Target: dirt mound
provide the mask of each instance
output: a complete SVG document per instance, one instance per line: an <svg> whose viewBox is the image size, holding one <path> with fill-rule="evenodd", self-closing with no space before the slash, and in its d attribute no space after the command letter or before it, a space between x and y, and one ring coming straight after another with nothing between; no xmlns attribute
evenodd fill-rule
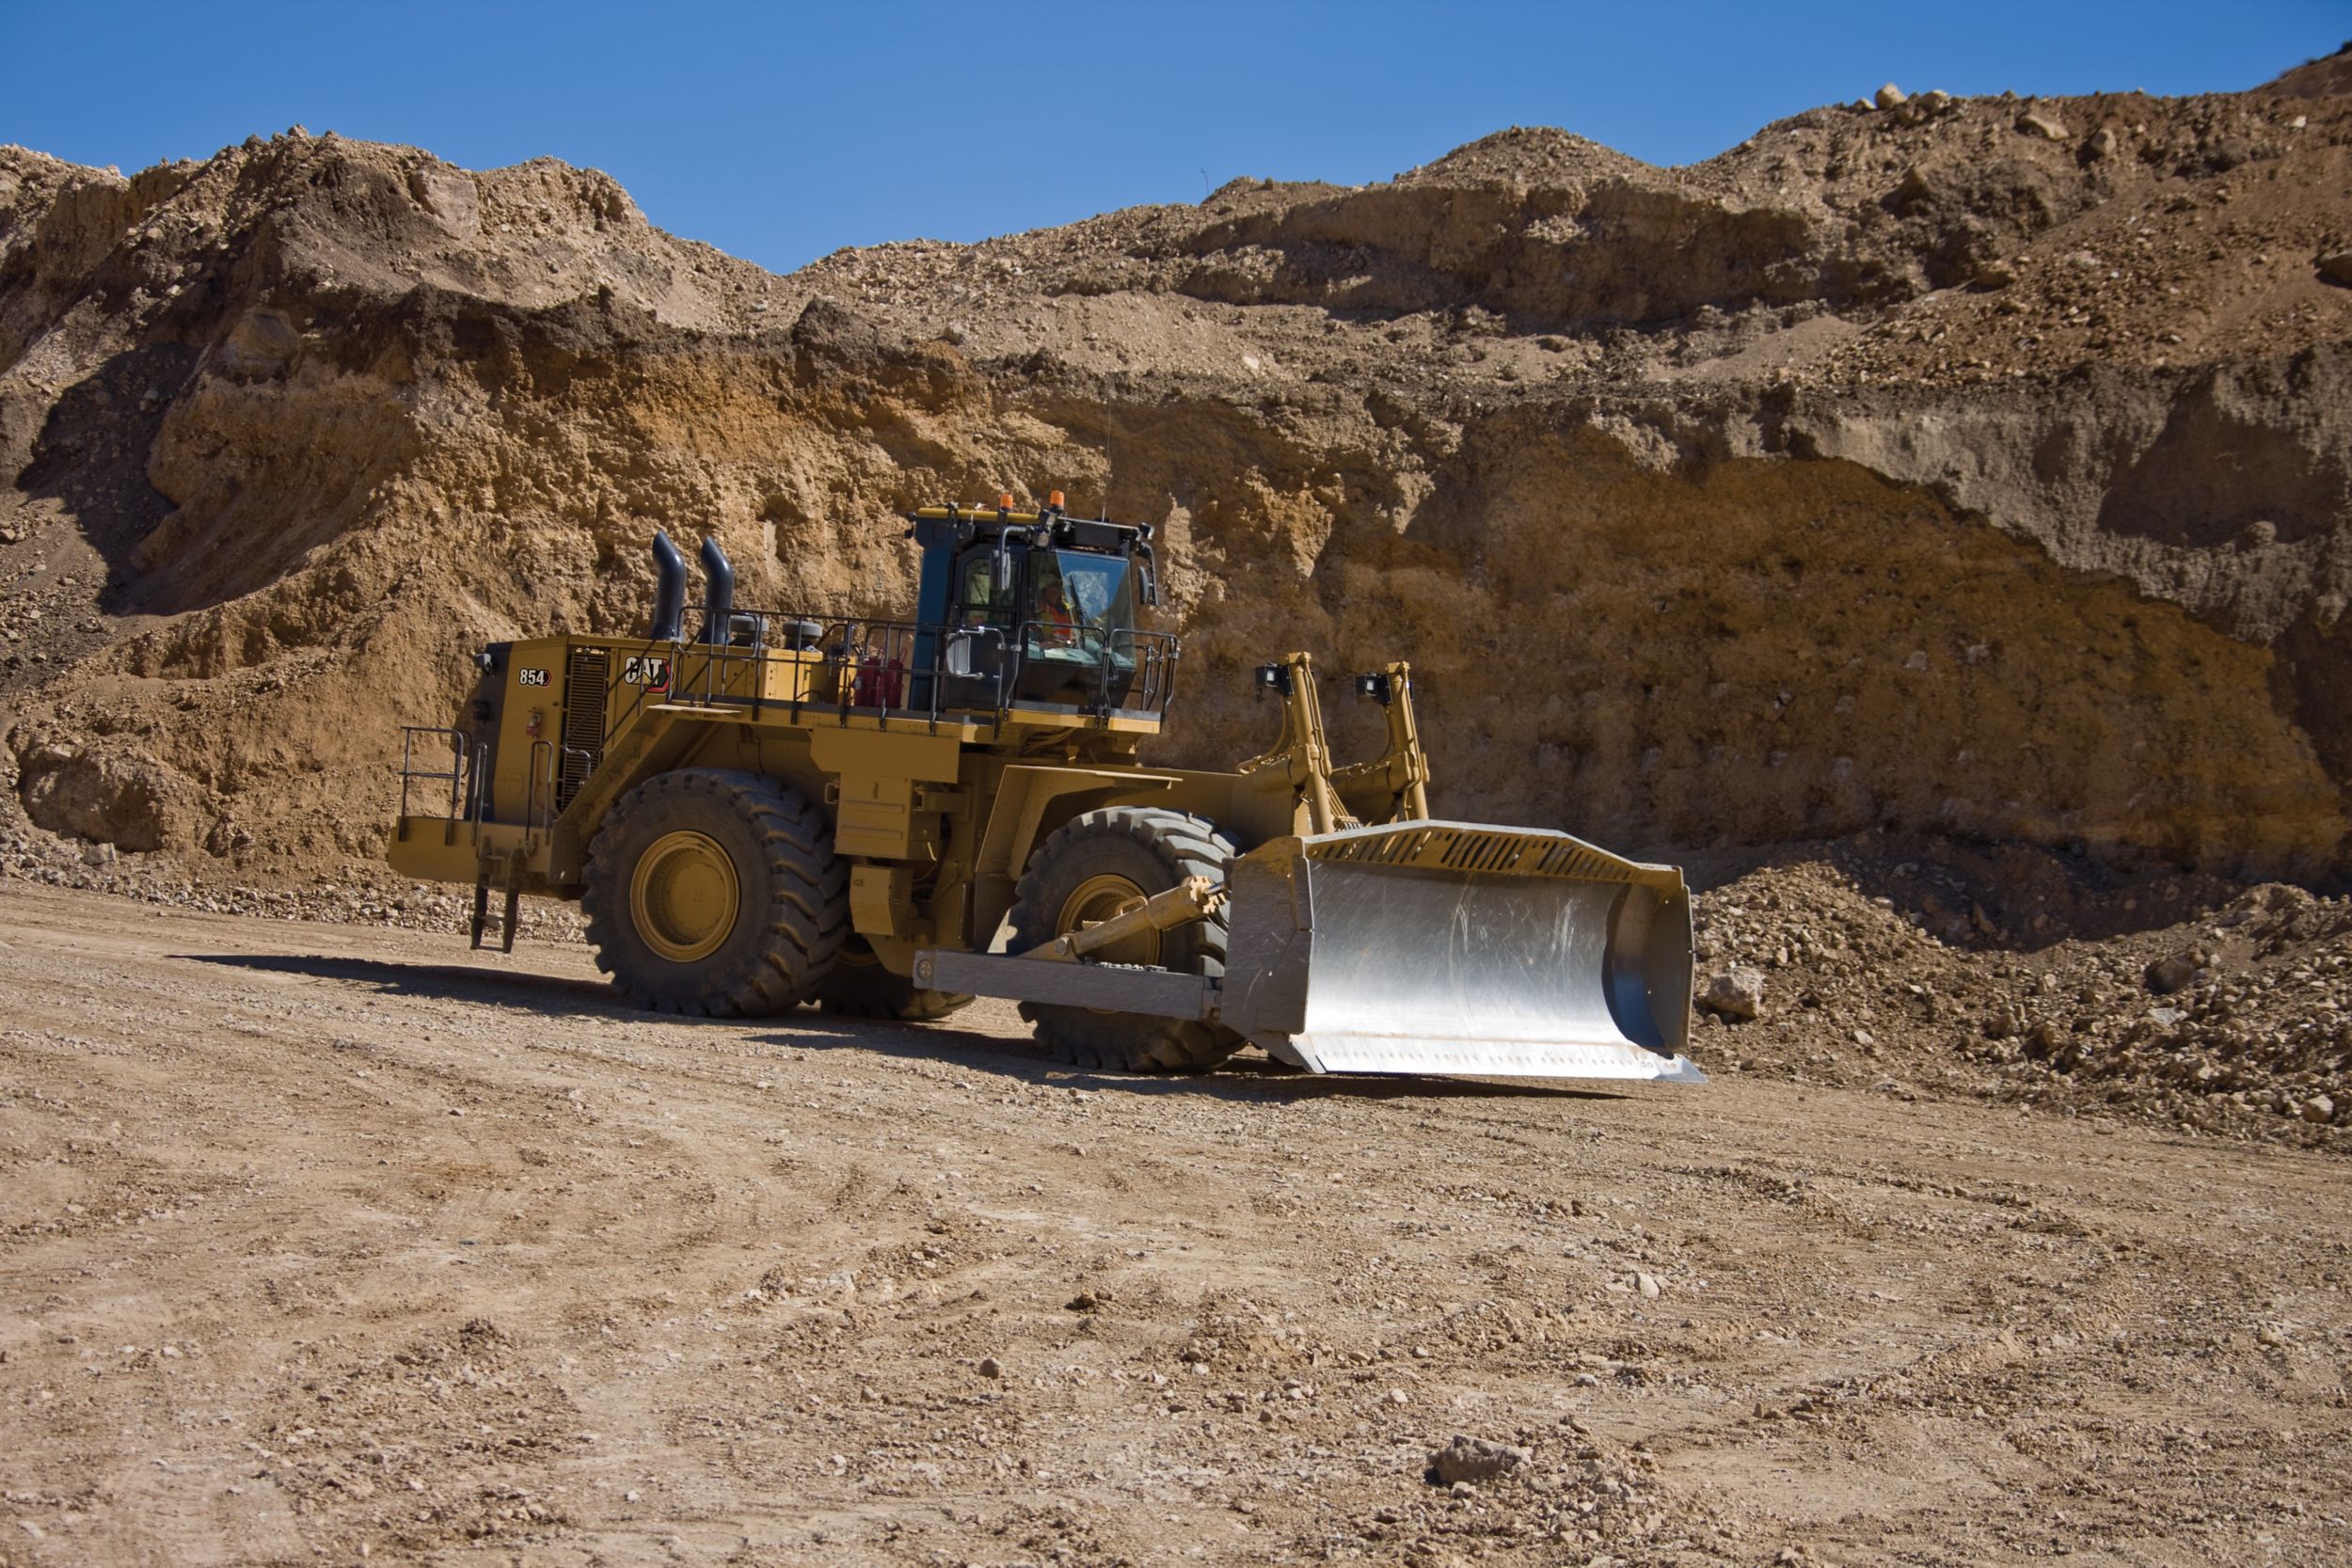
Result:
<svg viewBox="0 0 2352 1568"><path fill-rule="evenodd" d="M2322 270L2352 233L2352 103L2261 95L1952 100L1924 92L1892 108L1813 110L1690 169L1655 169L1558 131L1505 131L1379 186L1233 182L1198 206L1144 208L970 247L921 242L840 253L784 278L653 230L608 178L545 161L477 175L413 150L292 134L128 178L0 150L0 556L19 829L87 836L241 884L373 876L390 808L395 724L446 720L473 644L525 630L624 625L644 613L651 529L717 533L740 565L744 600L823 611L906 602L913 563L891 514L920 500L1048 490L1162 526L1189 673L1171 761L1227 762L1262 738L1241 672L1269 648L1304 643L1336 667L1411 654L1448 813L1567 824L1626 847L1772 846L1891 828L2310 880L2344 870L2352 736L2343 607L2352 600L2352 293Z"/></svg>
<svg viewBox="0 0 2352 1568"><path fill-rule="evenodd" d="M2149 872L2124 879L2017 847L1986 856L1935 842L1898 848L1863 842L1788 852L1703 898L1697 938L1702 995L1716 975L1742 974L1749 1003L1706 1009L1695 1056L1716 1069L1881 1091L1908 1101L1921 1094L1971 1094L2026 1102L2069 1115L2140 1117L2220 1135L2272 1137L2338 1148L2352 1112L2352 903L2274 883L2237 892L2206 878Z"/></svg>
<svg viewBox="0 0 2352 1568"><path fill-rule="evenodd" d="M2317 98L2352 94L2352 42L2348 42L2333 55L2306 62L2276 78L2262 90L2292 97Z"/></svg>

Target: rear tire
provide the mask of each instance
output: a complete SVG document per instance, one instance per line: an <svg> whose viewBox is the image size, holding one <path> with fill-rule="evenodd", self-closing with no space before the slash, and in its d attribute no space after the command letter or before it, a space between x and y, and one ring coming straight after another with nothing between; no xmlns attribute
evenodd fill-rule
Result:
<svg viewBox="0 0 2352 1568"><path fill-rule="evenodd" d="M1236 848L1205 818L1163 808L1118 807L1083 814L1058 829L1033 855L1018 885L1011 919L1013 952L1027 950L1110 914L1125 902L1167 891L1190 875L1222 879ZM1134 1072L1197 1072L1216 1067L1244 1043L1240 1036L1211 1022L1024 1002L1019 1010L1056 1059L1074 1065ZM1188 974L1222 976L1227 950L1227 921L1222 911L1207 919L1134 940L1100 956L1103 961L1149 964Z"/></svg>
<svg viewBox="0 0 2352 1568"><path fill-rule="evenodd" d="M916 988L909 978L890 973L863 939L851 933L837 954L833 969L818 990L818 999L827 1013L896 1022L932 1022L949 1016L973 1003L975 996Z"/></svg>
<svg viewBox="0 0 2352 1568"><path fill-rule="evenodd" d="M848 928L847 866L831 852L829 824L821 812L795 791L761 775L719 769L682 769L658 775L629 792L613 807L591 846L582 903L597 961L623 994L643 1006L686 1014L749 1017L778 1013L810 998L828 976Z"/></svg>

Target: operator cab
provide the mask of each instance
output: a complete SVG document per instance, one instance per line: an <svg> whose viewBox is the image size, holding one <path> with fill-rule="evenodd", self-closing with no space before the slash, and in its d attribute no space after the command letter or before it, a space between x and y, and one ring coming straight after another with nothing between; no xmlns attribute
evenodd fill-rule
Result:
<svg viewBox="0 0 2352 1568"><path fill-rule="evenodd" d="M919 619L926 636L944 640L936 654L919 649L914 667L941 671L943 707L993 709L1016 706L1094 716L1159 717L1175 652L1172 639L1136 627L1138 608L1157 602L1151 527L1068 517L1057 495L1043 512L1017 513L1007 503L993 510L954 506L923 509L911 515L911 533L924 548Z"/></svg>

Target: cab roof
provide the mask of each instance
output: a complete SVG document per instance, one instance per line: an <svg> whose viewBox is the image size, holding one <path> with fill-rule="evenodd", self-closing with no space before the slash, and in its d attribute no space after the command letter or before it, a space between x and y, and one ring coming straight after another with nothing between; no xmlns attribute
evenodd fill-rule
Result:
<svg viewBox="0 0 2352 1568"><path fill-rule="evenodd" d="M1112 554L1140 554L1150 558L1153 526L1073 517L1057 505L1032 510L1017 510L1011 507L949 503L918 508L908 514L909 534L926 548L1009 536L1025 544Z"/></svg>

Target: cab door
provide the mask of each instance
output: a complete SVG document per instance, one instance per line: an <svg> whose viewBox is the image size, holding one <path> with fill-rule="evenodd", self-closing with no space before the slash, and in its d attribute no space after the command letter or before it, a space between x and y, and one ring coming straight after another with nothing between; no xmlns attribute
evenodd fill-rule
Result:
<svg viewBox="0 0 2352 1568"><path fill-rule="evenodd" d="M1006 552L1004 580L997 581L998 554L992 543L980 542L968 546L955 562L948 626L942 632L941 669L945 677L948 706L1000 708L1014 662L1013 644L1021 562L1017 552Z"/></svg>

